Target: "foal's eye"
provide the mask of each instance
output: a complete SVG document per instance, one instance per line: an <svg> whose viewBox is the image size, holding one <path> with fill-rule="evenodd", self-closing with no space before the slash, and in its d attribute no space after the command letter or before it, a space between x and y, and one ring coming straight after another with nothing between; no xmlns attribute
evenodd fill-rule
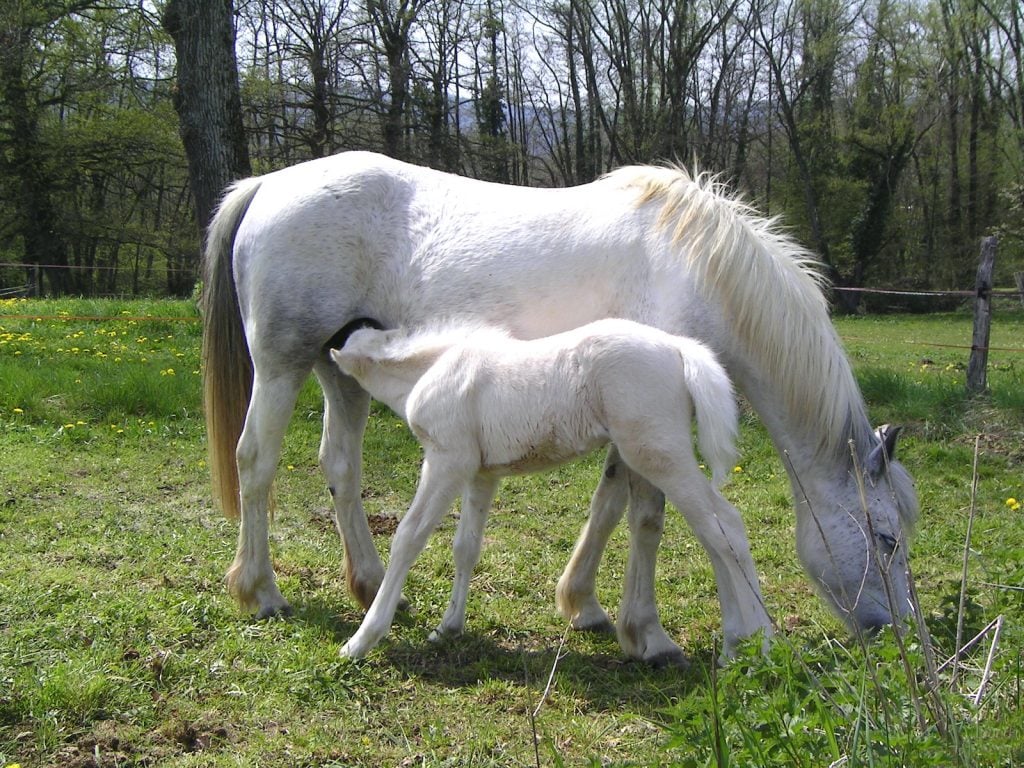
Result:
<svg viewBox="0 0 1024 768"><path fill-rule="evenodd" d="M895 552L898 547L898 542L896 538L889 534L883 533L876 534L878 540L885 549L890 553Z"/></svg>

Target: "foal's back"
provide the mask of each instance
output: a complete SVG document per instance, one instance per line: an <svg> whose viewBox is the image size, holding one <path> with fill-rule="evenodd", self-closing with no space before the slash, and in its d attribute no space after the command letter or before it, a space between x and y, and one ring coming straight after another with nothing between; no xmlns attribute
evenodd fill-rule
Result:
<svg viewBox="0 0 1024 768"><path fill-rule="evenodd" d="M709 349L699 343L626 320L609 318L551 337L524 341L491 331L474 332L445 352L412 389L406 407L410 426L425 445L478 457L480 469L497 474L519 474L546 469L587 453L608 442L661 445L665 450L691 452L692 388L701 386L703 399L719 400L725 422L732 404L731 385ZM707 428L720 432L714 424Z"/></svg>

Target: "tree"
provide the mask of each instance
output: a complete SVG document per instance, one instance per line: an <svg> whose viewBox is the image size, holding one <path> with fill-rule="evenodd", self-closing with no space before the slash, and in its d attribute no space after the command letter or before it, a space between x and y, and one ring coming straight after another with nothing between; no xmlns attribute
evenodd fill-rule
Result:
<svg viewBox="0 0 1024 768"><path fill-rule="evenodd" d="M847 22L840 0L793 0L777 18L773 4L768 4L773 15L768 19L760 6L755 8L756 43L766 56L779 115L796 169L812 244L826 265L830 276L837 284L843 284L832 253L831 241L822 213L826 174L830 171L837 156L833 115L833 89L842 40Z"/></svg>
<svg viewBox="0 0 1024 768"><path fill-rule="evenodd" d="M0 143L4 151L0 155L0 167L8 181L9 193L15 205L12 233L21 239L25 264L42 265L51 291L59 295L68 289L68 248L55 195L60 164L44 134L43 127L49 110L64 98L60 82L55 87L46 82L42 72L42 51L60 21L70 15L93 6L89 1L65 2L54 1L28 3L4 3L0 8Z"/></svg>
<svg viewBox="0 0 1024 768"><path fill-rule="evenodd" d="M851 223L849 239L852 262L851 271L843 276L850 285L863 285L868 270L879 255L886 237L900 177L910 161L918 139L915 118L909 102L910 89L908 79L912 64L908 59L908 40L899 38L904 29L913 34L915 27L912 19L886 0L879 0L865 58L858 69L850 133L847 139L850 149L847 176L860 181L865 190L863 205Z"/></svg>
<svg viewBox="0 0 1024 768"><path fill-rule="evenodd" d="M405 158L407 154L405 122L407 114L411 73L412 30L425 0L366 0L366 9L376 50L384 56L388 90L384 97L386 103L381 105L384 111L383 128L384 152L394 157Z"/></svg>
<svg viewBox="0 0 1024 768"><path fill-rule="evenodd" d="M164 27L174 40L178 66L174 106L180 121L180 130L188 161L190 185L193 194L197 221L201 232L205 232L225 187L233 180L251 174L251 168L242 119L237 70L232 0L168 0L163 17Z"/></svg>

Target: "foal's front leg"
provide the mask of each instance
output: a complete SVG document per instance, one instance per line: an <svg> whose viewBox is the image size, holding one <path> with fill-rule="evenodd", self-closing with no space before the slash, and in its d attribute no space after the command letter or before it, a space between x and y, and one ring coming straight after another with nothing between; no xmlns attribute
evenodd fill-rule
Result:
<svg viewBox="0 0 1024 768"><path fill-rule="evenodd" d="M450 603L439 626L430 635L430 641L439 642L446 638L460 635L464 630L467 598L471 575L479 560L486 523L499 483L498 478L478 473L467 486L462 498L461 514L453 543L455 573Z"/></svg>
<svg viewBox="0 0 1024 768"><path fill-rule="evenodd" d="M387 634L399 603L404 582L413 563L424 547L429 536L453 502L459 491L472 476L473 472L466 472L464 463L448 461L445 457L432 457L428 454L423 463L419 485L409 511L400 523L392 540L390 560L379 590L358 630L341 649L341 655L352 658L362 658Z"/></svg>
<svg viewBox="0 0 1024 768"><path fill-rule="evenodd" d="M581 533L571 557L556 586L556 606L563 617L571 622L574 629L612 633L615 629L608 615L596 598L595 589L596 573L609 538L622 517L629 497L628 469L621 459L617 447L610 445L601 480L592 498L588 520Z"/></svg>

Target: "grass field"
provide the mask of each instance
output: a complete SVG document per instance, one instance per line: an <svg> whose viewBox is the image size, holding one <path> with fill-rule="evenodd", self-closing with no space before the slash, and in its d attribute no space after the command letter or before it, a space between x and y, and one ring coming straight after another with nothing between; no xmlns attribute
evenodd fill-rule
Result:
<svg viewBox="0 0 1024 768"><path fill-rule="evenodd" d="M714 666L720 621L710 564L677 515L670 514L659 564L659 604L664 624L695 660L690 670L653 670L623 659L613 638L567 632L553 605L553 588L582 523L600 468L600 456L545 475L507 481L500 491L470 598L467 635L441 648L425 642L448 602L454 517L449 517L415 566L405 591L415 607L364 662L343 662L336 651L362 617L340 579L341 553L316 461L321 408L314 383L306 386L287 438L278 485L272 547L282 590L297 610L292 619L253 622L240 614L222 585L237 530L210 503L199 392L199 323L187 302L0 301L0 766L470 766L603 765L1011 766L1024 763L1024 715L1021 711L1024 563L1024 314L1010 307L996 312L990 364L991 396L970 402L963 394L970 315L841 318L837 323L876 421L906 424L901 457L917 481L923 517L911 550L913 571L934 646L913 635L901 647L890 631L865 648L851 638L813 593L796 560L790 499L782 468L757 420L744 417L741 461L725 494L743 511L769 609L782 629L769 657L750 652L723 669ZM364 499L381 552L416 483L419 449L393 414L375 407L367 437ZM926 675L925 650L943 660L953 652L958 616L967 638L1002 615L998 645L988 632L957 675ZM599 595L614 611L624 570L626 531L619 530L600 574ZM976 511L969 551L965 609L959 611L965 537L972 508ZM967 698L978 689L991 647L990 675L977 705ZM977 443L977 490L971 489Z"/></svg>

